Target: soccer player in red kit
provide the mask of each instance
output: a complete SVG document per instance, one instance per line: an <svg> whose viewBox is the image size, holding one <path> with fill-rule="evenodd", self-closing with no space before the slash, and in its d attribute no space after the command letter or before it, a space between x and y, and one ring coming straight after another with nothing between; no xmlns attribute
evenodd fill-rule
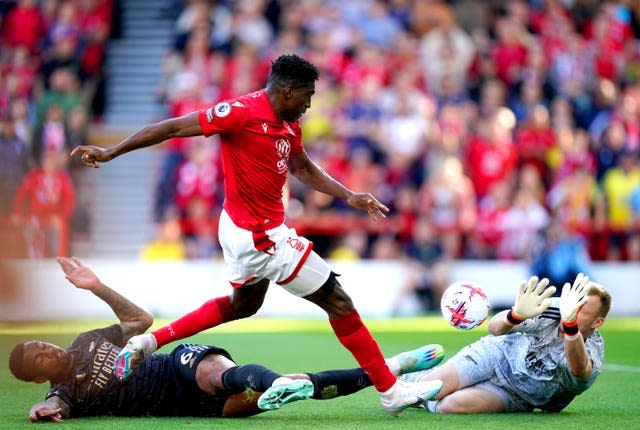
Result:
<svg viewBox="0 0 640 430"><path fill-rule="evenodd" d="M410 406L436 395L442 386L442 382L411 384L397 379L389 369L377 343L361 320L351 300L325 261L312 250L312 243L286 226L282 191L289 171L304 183L314 189L345 200L350 206L367 211L374 221L389 210L369 193L358 193L346 188L309 159L302 145L299 118L310 106L318 74L317 67L295 55L282 55L274 61L265 89L233 99L223 101L210 108L146 126L114 147L77 146L71 155L81 153L82 162L92 167L128 152L160 143L170 138L220 134L225 194L219 229L219 236L229 280L233 287L232 294L210 300L199 308L154 332L132 337L116 359L115 374L125 380L138 362L161 346L223 323L255 314L261 306L271 280L293 294L315 303L327 312L331 326L340 342L349 350L380 393L382 405L387 412L395 415ZM293 383L290 388L284 383L281 391L300 389L299 384Z"/></svg>

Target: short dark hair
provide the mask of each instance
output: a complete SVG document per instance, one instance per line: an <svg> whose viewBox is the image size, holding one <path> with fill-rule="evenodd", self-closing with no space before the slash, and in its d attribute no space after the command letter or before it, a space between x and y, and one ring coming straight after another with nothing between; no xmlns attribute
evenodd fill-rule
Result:
<svg viewBox="0 0 640 430"><path fill-rule="evenodd" d="M17 379L28 382L31 382L32 380L31 376L27 370L24 366L24 351L25 343L21 343L16 345L11 352L9 362L9 367L11 372Z"/></svg>
<svg viewBox="0 0 640 430"><path fill-rule="evenodd" d="M267 83L268 85L275 84L280 86L289 85L306 85L319 79L319 71L313 64L295 54L289 55L282 55L272 62L271 71Z"/></svg>

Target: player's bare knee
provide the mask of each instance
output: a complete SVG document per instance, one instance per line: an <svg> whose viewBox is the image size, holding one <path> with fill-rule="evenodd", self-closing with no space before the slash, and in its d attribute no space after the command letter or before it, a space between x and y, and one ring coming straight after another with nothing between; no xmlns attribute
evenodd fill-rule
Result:
<svg viewBox="0 0 640 430"><path fill-rule="evenodd" d="M253 285L247 285L234 290L231 300L231 306L237 318L240 319L252 316L260 309L263 304L268 286L268 280L264 284L262 281Z"/></svg>
<svg viewBox="0 0 640 430"><path fill-rule="evenodd" d="M442 414L448 414L463 413L460 407L459 402L456 401L456 399L450 396L446 396L437 403L436 412Z"/></svg>
<svg viewBox="0 0 640 430"><path fill-rule="evenodd" d="M344 316L350 313L355 309L352 300L336 278L333 271L327 282L331 282L332 284L330 293L326 298L323 309L327 312L330 318L335 318Z"/></svg>
<svg viewBox="0 0 640 430"><path fill-rule="evenodd" d="M336 279L336 283L331 299L335 306L336 310L340 314L339 316L345 315L351 313L355 309L351 297L347 293L342 287Z"/></svg>
<svg viewBox="0 0 640 430"><path fill-rule="evenodd" d="M244 298L239 300L234 298L231 303L233 310L237 318L240 319L252 316L260 309L263 303L264 299L263 297L252 297L250 298Z"/></svg>
<svg viewBox="0 0 640 430"><path fill-rule="evenodd" d="M254 303L246 303L246 302L233 307L235 314L238 319L241 319L249 317L257 313L263 303L256 304Z"/></svg>

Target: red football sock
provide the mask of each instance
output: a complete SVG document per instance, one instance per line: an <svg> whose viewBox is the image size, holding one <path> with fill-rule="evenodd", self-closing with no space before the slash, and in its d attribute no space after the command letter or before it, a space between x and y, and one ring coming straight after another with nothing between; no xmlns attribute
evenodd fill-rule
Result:
<svg viewBox="0 0 640 430"><path fill-rule="evenodd" d="M351 353L370 379L378 391L382 392L386 391L394 385L397 379L395 375L392 374L387 365L378 344L362 321L357 311L356 310L343 317L329 320L334 331L339 340Z"/></svg>
<svg viewBox="0 0 640 430"><path fill-rule="evenodd" d="M182 339L191 336L204 330L236 319L235 313L231 305L231 300L230 296L223 296L208 301L199 308L157 330L152 333L156 339L158 348L173 341Z"/></svg>

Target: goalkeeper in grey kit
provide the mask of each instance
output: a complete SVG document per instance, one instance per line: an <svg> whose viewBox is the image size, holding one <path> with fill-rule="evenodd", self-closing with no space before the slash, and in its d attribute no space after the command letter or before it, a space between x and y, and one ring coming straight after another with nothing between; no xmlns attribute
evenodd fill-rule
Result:
<svg viewBox="0 0 640 430"><path fill-rule="evenodd" d="M513 308L499 313L489 321L488 330L491 334L465 347L448 361L435 369L408 374L403 377L412 381L441 379L445 384L436 399L425 403L425 408L434 413L473 413L528 412L538 409L550 412L558 412L565 408L575 397L589 388L601 371L604 353L604 343L598 329L603 323L611 307L611 296L601 285L591 282L587 276L579 274L572 285L568 283L563 286L561 297L551 298L556 289L546 278L541 280L534 276L522 282Z"/></svg>

